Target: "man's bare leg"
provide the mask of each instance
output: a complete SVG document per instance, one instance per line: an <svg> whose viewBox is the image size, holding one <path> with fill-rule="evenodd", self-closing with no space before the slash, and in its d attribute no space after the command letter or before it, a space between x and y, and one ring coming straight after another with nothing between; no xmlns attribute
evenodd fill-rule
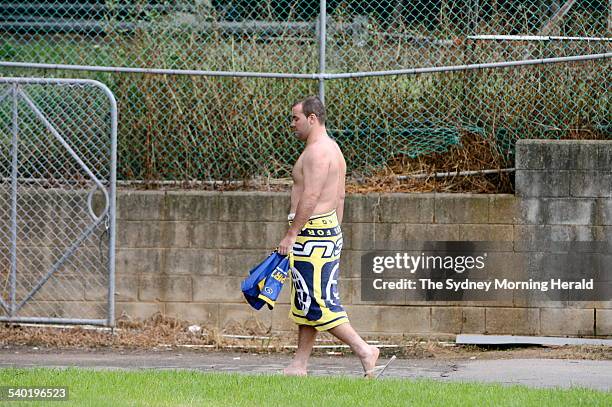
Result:
<svg viewBox="0 0 612 407"><path fill-rule="evenodd" d="M330 329L329 332L346 344L350 346L351 350L358 356L365 372L372 371L376 365L380 351L375 346L369 345L361 338L348 322Z"/></svg>
<svg viewBox="0 0 612 407"><path fill-rule="evenodd" d="M284 369L283 373L286 375L303 376L307 375L307 364L315 342L317 331L314 327L306 325L299 325L298 340L298 347L291 364Z"/></svg>

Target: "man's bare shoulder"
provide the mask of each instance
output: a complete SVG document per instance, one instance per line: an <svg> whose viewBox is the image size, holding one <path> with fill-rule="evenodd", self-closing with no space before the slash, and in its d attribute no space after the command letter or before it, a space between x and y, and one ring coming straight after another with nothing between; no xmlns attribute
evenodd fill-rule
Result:
<svg viewBox="0 0 612 407"><path fill-rule="evenodd" d="M306 146L302 154L305 160L312 161L323 161L330 160L334 151L333 150L334 148L332 143L326 142L319 142Z"/></svg>
<svg viewBox="0 0 612 407"><path fill-rule="evenodd" d="M335 140L331 139L331 141L335 151L336 152L339 154L342 159L344 159L343 153L342 150L338 144Z"/></svg>

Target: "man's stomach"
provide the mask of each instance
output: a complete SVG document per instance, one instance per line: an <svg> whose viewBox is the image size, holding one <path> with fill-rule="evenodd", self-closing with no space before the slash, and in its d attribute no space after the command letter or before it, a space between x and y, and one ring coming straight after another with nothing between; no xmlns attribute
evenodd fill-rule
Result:
<svg viewBox="0 0 612 407"><path fill-rule="evenodd" d="M319 202L315 207L311 216L326 214L333 210L337 208L337 203L334 201L329 201L327 202ZM299 202L294 202L293 199L291 203L290 213L294 215L297 211L297 207Z"/></svg>

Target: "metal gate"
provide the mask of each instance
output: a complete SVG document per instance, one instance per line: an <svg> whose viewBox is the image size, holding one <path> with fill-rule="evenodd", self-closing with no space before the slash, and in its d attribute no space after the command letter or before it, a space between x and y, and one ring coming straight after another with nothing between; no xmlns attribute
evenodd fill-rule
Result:
<svg viewBox="0 0 612 407"><path fill-rule="evenodd" d="M115 210L117 107L114 96L108 88L100 82L88 80L23 78L0 78L0 321L22 322L114 325Z"/></svg>

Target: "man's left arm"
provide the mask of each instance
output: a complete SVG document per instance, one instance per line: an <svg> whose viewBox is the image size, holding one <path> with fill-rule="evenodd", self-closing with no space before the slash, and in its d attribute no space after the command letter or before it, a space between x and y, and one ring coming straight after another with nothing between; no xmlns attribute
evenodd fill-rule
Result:
<svg viewBox="0 0 612 407"><path fill-rule="evenodd" d="M331 161L329 152L322 148L313 148L305 154L303 163L304 189L297 206L295 216L290 227L285 236L279 244L278 251L281 255L286 255L291 251L299 233L312 215L320 197L325 182L328 174Z"/></svg>

